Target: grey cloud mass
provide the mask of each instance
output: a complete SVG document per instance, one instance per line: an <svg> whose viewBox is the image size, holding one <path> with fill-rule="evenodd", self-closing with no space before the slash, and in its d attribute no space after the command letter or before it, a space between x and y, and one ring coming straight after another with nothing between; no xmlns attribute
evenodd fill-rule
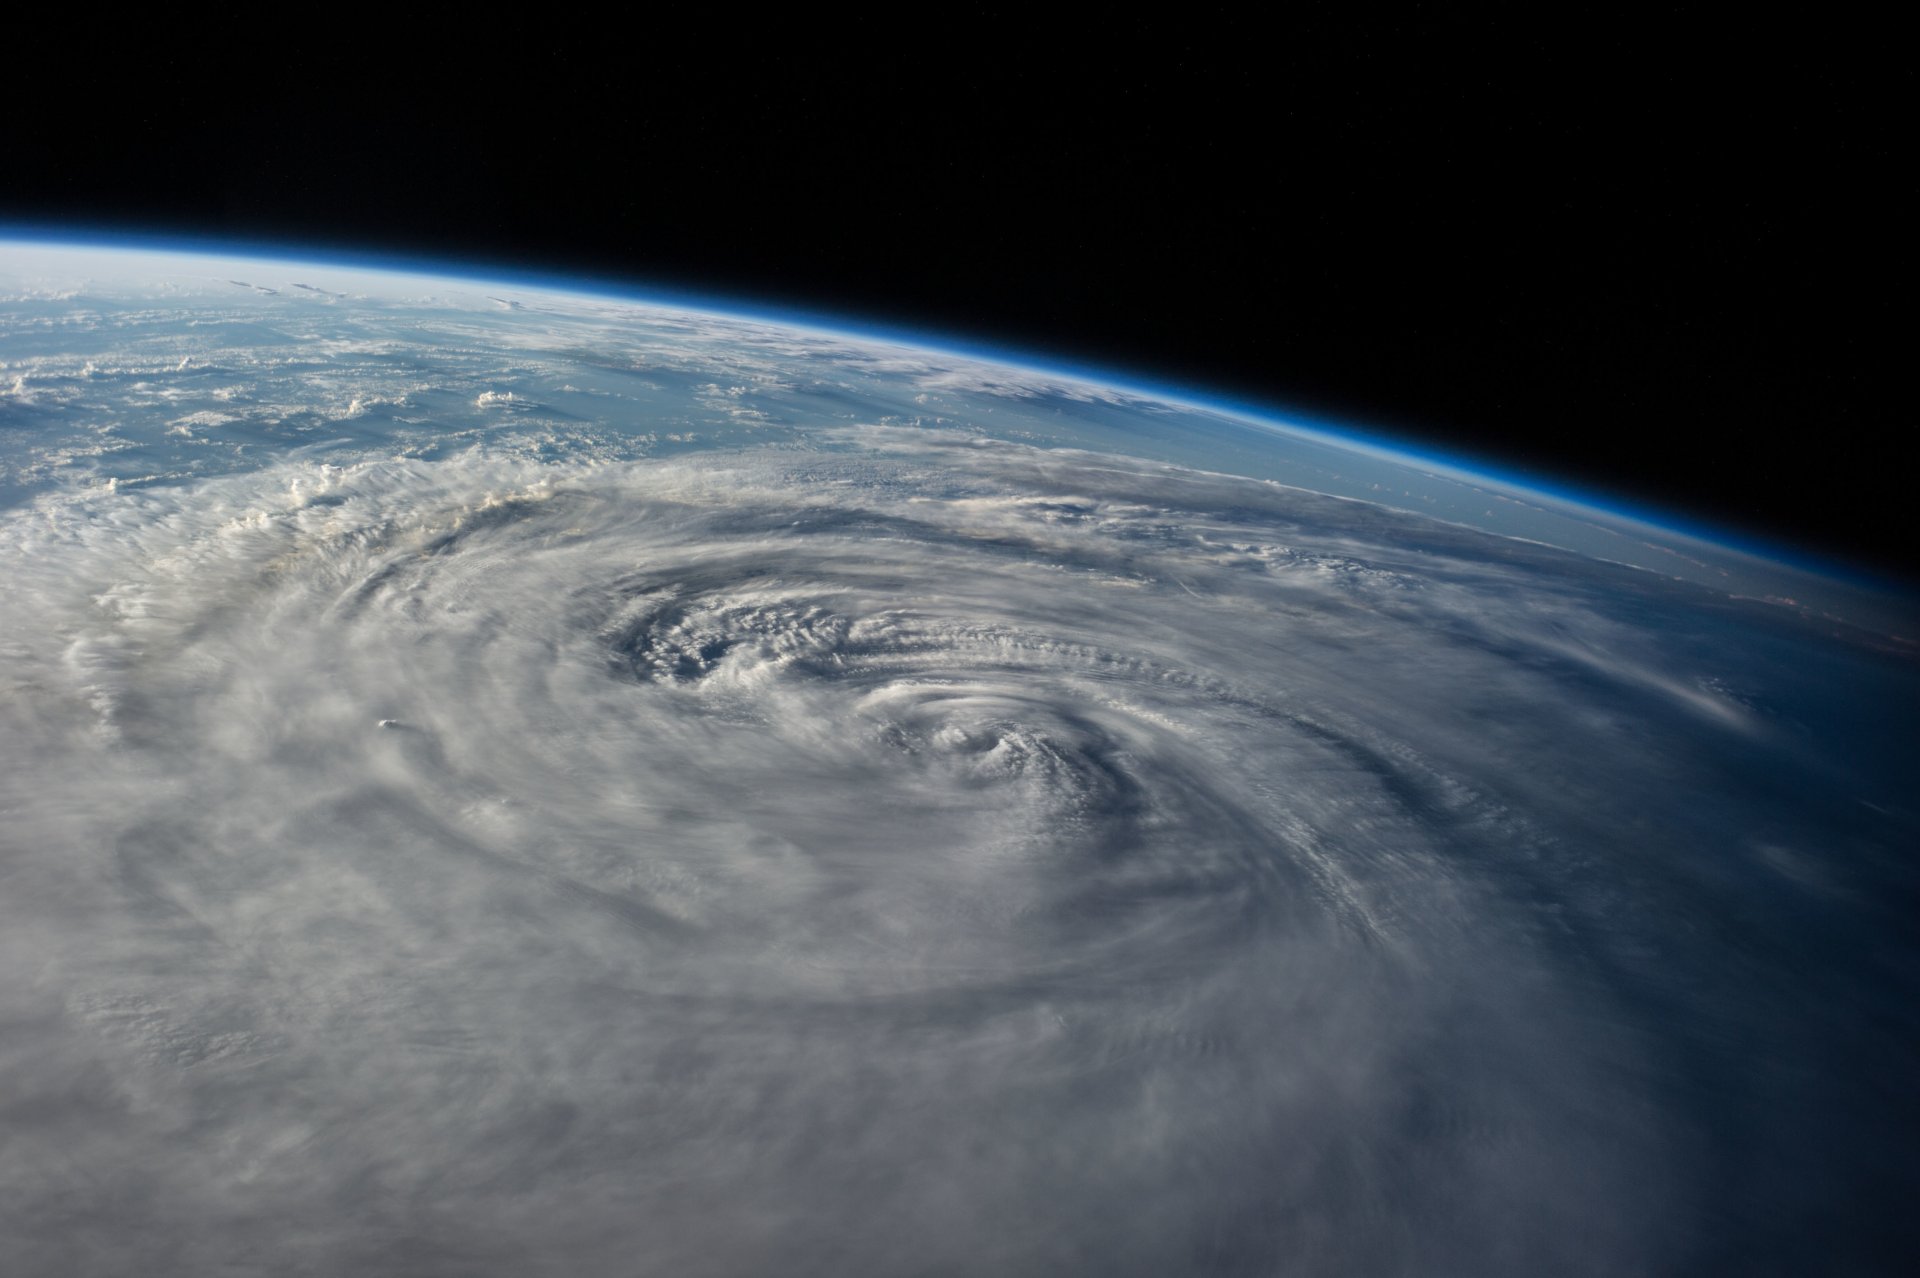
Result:
<svg viewBox="0 0 1920 1278"><path fill-rule="evenodd" d="M0 346L13 502L0 516L1 948L0 1246L15 1274L1641 1274L1896 1271L1910 1247L1915 1070L1913 658L1886 633L1430 514L1144 454L1115 441L1161 428L1261 448L1184 408L795 331L751 339L711 317L635 315L599 299L454 302L301 266L297 288L253 262L237 299L160 283L36 285L58 260L16 261Z"/></svg>

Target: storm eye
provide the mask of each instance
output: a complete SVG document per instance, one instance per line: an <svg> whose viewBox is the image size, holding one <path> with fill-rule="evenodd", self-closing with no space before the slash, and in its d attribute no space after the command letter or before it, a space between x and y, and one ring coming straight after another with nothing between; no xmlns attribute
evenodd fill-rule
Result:
<svg viewBox="0 0 1920 1278"><path fill-rule="evenodd" d="M696 682L711 673L733 645L733 640L723 635L703 634L688 627L681 621L636 627L626 631L609 645L609 658L615 667L636 678L651 682L678 683Z"/></svg>

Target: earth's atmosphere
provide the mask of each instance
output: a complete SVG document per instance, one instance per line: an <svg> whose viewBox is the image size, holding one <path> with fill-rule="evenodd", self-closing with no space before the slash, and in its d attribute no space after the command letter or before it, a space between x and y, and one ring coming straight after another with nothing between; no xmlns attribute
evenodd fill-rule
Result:
<svg viewBox="0 0 1920 1278"><path fill-rule="evenodd" d="M0 1061L0 1249L8 1274L1638 1275L1913 1272L1920 997L1916 912L1916 668L1905 599L1380 446L1115 385L882 339L595 295L331 266L0 243Z"/></svg>

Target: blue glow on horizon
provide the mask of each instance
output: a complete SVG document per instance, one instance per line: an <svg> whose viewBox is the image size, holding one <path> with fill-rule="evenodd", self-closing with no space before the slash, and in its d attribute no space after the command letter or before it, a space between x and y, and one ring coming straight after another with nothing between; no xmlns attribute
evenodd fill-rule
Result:
<svg viewBox="0 0 1920 1278"><path fill-rule="evenodd" d="M1865 566L1582 486L1556 477L1541 477L1426 448L1415 440L1298 411L1274 401L1244 399L1172 381L1139 381L1127 370L1076 360L1032 362L1029 355L991 342L926 334L837 313L767 301L723 289L698 291L628 278L616 282L551 269L531 270L500 262L446 258L361 247L350 248L181 233L158 235L114 229L0 222L0 244L179 254L313 266L518 287L639 304L678 308L734 319L804 328L828 335L877 342L987 362L1012 369L1112 388L1146 399L1216 414L1259 428L1305 435L1326 443L1359 449L1410 467L1583 509L1772 563L1870 589L1906 591L1897 578Z"/></svg>

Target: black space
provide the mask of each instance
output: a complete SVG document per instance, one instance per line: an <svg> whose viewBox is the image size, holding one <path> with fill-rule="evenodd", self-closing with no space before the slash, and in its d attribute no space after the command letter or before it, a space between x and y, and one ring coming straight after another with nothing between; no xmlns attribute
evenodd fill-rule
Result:
<svg viewBox="0 0 1920 1278"><path fill-rule="evenodd" d="M1342 19L1308 6L1238 19L1197 6L1153 23L1103 17L1041 36L1010 9L913 10L860 25L746 16L669 26L639 11L612 27L557 9L440 32L237 13L123 34L91 54L11 54L0 221L377 249L723 293L942 333L1272 402L1690 514L1911 577L1904 412L1889 412L1910 205L1893 112L1912 84L1891 32L1835 22L1726 25L1679 7L1618 17Z"/></svg>

